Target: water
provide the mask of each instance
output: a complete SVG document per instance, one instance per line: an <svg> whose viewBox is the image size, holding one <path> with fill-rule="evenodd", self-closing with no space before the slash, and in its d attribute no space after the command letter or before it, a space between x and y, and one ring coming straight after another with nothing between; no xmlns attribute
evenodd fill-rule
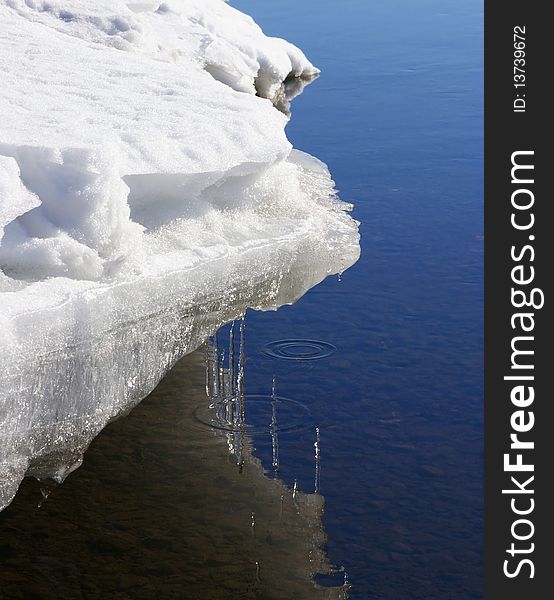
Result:
<svg viewBox="0 0 554 600"><path fill-rule="evenodd" d="M240 449L232 432L226 435L198 423L193 414L206 402L204 353L198 350L178 363L160 386L126 418L115 421L95 440L87 452L83 465L59 487L50 481L25 480L14 502L0 516L0 599L5 600L119 599L148 600L156 598L218 600L269 598L277 600L302 599L344 600L345 585L313 587L312 578L333 573L323 551L325 535L321 522L325 502L321 495L286 487L279 479L267 477L251 446L251 440L243 434Z"/></svg>
<svg viewBox="0 0 554 600"><path fill-rule="evenodd" d="M151 396L125 418L112 424L91 446L83 465L61 486L27 480L13 504L0 517L0 598L192 598L197 599L349 597L355 599L473 599L481 597L482 551L482 5L476 1L457 3L441 0L281 0L277 2L234 0L234 5L250 14L271 34L282 36L301 46L323 74L294 101L288 135L294 144L327 162L344 199L355 204L354 216L361 221L362 258L340 278L329 278L291 306L267 313L249 311L240 350L240 322L234 327L234 361L229 362L229 326L219 333L219 350L225 349L217 390L206 376L205 349L185 358ZM206 384L213 402L222 397L244 398L244 420L234 411L234 427L211 428L218 406L209 412Z"/></svg>
<svg viewBox="0 0 554 600"><path fill-rule="evenodd" d="M353 599L379 598L470 599L481 598L482 556L482 157L482 3L474 0L462 3L433 0L315 0L268 2L241 0L234 4L252 15L270 35L283 35L299 45L322 71L321 77L294 101L288 135L293 144L327 161L343 198L355 204L354 216L361 221L362 259L341 278L327 280L296 303L273 314L252 313L248 316L247 359L247 389L262 390L276 374L280 394L306 403L320 429L321 458L320 487L326 502L325 523L330 561L347 569ZM312 489L312 468L304 444L281 436L280 476L289 483L296 477L302 489ZM301 361L268 358L267 343L300 338L332 344L338 351L322 360ZM269 456L269 449L258 444L259 455Z"/></svg>

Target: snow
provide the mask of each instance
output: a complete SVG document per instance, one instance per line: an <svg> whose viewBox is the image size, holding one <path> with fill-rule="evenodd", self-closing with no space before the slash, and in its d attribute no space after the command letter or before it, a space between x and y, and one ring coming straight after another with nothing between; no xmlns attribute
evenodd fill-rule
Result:
<svg viewBox="0 0 554 600"><path fill-rule="evenodd" d="M349 207L337 199L327 167L316 159L292 149L285 133L287 102L319 72L298 49L283 40L267 37L252 20L221 0L179 0L126 3L115 0L0 0L0 71L2 75L0 142L0 351L4 359L0 385L0 509L10 502L24 474L61 477L80 461L87 444L108 421L146 396L179 357L195 348L221 324L243 313L248 306L269 309L291 301L329 274L343 271L356 260L359 252L357 225L345 212Z"/></svg>

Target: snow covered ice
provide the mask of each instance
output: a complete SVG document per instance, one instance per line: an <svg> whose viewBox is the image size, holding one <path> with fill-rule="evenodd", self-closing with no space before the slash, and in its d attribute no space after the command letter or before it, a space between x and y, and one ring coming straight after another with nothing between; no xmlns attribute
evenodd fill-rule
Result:
<svg viewBox="0 0 554 600"><path fill-rule="evenodd" d="M115 0L0 0L0 281L0 510L10 502L24 475L65 477L79 462L89 442L111 420L145 397L180 356L194 349L221 324L242 314L246 308L271 309L292 301L329 274L346 270L359 256L357 224L345 212L350 207L337 198L328 170L319 160L291 148L285 134L287 101L318 73L300 50L283 40L266 37L252 20L221 0L170 0L166 2L123 2Z"/></svg>

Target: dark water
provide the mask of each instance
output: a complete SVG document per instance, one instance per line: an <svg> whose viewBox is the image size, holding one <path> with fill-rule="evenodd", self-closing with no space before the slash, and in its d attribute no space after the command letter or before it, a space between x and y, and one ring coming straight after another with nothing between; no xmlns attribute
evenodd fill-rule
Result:
<svg viewBox="0 0 554 600"><path fill-rule="evenodd" d="M355 204L354 216L361 221L362 259L339 280L329 278L292 306L270 313L249 312L246 320L245 389L254 420L267 423L265 433L241 438L241 460L237 460L237 440L232 433L209 429L201 423L206 404L204 355L201 351L183 359L153 394L125 418L112 424L92 445L82 466L60 488L27 480L14 502L0 517L0 599L100 598L137 599L339 598L348 587L336 588L348 575L350 599L474 599L482 596L482 15L480 2L455 3L443 0L284 0L274 1L234 0L233 5L253 15L266 31L298 43L323 73L294 103L288 134L294 145L328 162L343 198ZM277 437L271 434L271 387L281 402Z"/></svg>
<svg viewBox="0 0 554 600"><path fill-rule="evenodd" d="M126 418L115 421L91 444L83 465L60 486L27 478L12 505L0 515L0 600L119 599L123 600L184 599L220 600L269 598L277 600L302 599L343 599L342 590L313 587L312 576L329 571L323 549L326 537L320 522L325 503L321 495L288 489L279 479L267 478L247 438L241 450L241 468L229 450L228 438L198 423L194 414L206 404L204 352L195 352L179 362L157 389Z"/></svg>

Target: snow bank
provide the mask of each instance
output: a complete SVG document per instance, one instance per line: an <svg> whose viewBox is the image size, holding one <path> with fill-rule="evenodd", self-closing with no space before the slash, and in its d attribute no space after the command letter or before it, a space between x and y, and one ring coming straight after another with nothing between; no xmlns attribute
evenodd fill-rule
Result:
<svg viewBox="0 0 554 600"><path fill-rule="evenodd" d="M78 462L88 442L109 420L145 396L180 355L197 347L212 330L251 306L266 308L287 302L330 273L342 271L358 258L357 225L343 212L349 207L336 198L329 173L322 162L292 149L283 131L288 117L276 109L318 73L301 52L283 40L266 37L254 22L221 0L184 0L126 3L115 0L0 0L0 71L2 75L0 142L0 351L4 360L0 384L0 509L10 501L25 471L40 476L64 473Z"/></svg>

